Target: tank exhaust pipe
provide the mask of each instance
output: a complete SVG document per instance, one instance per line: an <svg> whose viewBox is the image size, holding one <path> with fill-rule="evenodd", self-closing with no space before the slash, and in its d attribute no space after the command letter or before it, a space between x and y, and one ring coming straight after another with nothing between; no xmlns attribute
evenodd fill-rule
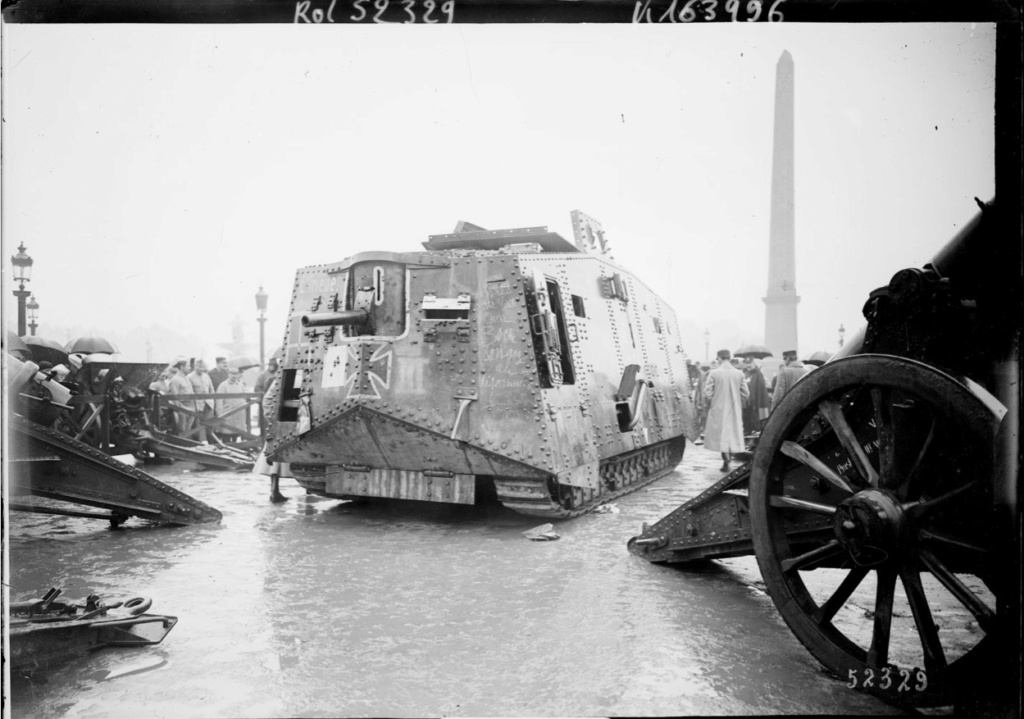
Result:
<svg viewBox="0 0 1024 719"><path fill-rule="evenodd" d="M359 325L367 323L370 315L364 310L348 310L344 311L303 315L300 320L303 327L320 327L354 325Z"/></svg>

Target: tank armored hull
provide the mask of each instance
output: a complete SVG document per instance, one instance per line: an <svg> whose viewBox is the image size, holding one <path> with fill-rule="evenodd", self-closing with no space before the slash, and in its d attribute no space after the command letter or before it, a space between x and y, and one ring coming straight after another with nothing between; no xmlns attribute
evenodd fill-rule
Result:
<svg viewBox="0 0 1024 719"><path fill-rule="evenodd" d="M309 492L334 497L381 497L470 504L491 484L501 502L516 511L548 517L571 517L662 476L680 462L686 437L695 438L688 376L674 312L642 282L609 260L542 228L493 231L476 229L431 237L421 253L366 252L338 263L304 268L297 272L279 376L265 403L272 424L268 448L271 459L290 463L294 476Z"/></svg>

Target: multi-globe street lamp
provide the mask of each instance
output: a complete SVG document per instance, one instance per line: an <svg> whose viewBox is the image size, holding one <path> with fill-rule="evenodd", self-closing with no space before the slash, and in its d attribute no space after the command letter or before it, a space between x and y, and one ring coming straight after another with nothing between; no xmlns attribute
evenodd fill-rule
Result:
<svg viewBox="0 0 1024 719"><path fill-rule="evenodd" d="M25 251L24 243L20 243L18 254L11 257L13 269L13 279L18 285L18 289L13 290L13 294L17 298L18 314L18 336L24 336L26 332L26 301L30 294L25 288L25 284L30 282L33 260Z"/></svg>
<svg viewBox="0 0 1024 719"><path fill-rule="evenodd" d="M33 294L30 298L26 305L28 313L28 324L31 336L35 336L36 334L39 305Z"/></svg>
<svg viewBox="0 0 1024 719"><path fill-rule="evenodd" d="M265 314L267 307L268 294L263 291L262 284L255 296L257 308L259 313L258 320L260 324L260 335L259 358L261 368L264 368L265 348L265 337L264 330L266 318Z"/></svg>

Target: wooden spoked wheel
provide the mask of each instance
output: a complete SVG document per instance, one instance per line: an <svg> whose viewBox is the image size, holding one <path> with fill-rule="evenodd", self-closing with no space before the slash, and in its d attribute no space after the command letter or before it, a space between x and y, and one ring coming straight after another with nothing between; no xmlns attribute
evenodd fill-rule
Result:
<svg viewBox="0 0 1024 719"><path fill-rule="evenodd" d="M824 666L852 687L918 706L949 704L990 665L998 640L999 600L1015 587L1000 588L1000 579L1014 574L998 564L1008 556L993 502L994 436L1001 416L998 403L927 364L885 355L858 355L824 365L798 381L769 419L754 458L750 486L751 519L756 557L768 592L791 630Z"/></svg>

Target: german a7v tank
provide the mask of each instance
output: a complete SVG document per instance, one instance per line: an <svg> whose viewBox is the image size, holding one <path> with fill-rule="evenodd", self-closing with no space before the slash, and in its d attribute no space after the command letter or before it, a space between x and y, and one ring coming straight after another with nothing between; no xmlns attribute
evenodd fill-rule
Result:
<svg viewBox="0 0 1024 719"><path fill-rule="evenodd" d="M264 402L272 417L267 456L290 464L293 475L310 493L337 498L376 497L470 504L489 493L517 512L553 518L573 517L665 475L680 463L687 438L695 438L685 359L674 312L640 280L610 260L601 226L581 212L572 212L576 245L544 227L489 231L461 221L453 234L431 236L418 252L363 252L340 262L297 270L276 392Z"/></svg>

